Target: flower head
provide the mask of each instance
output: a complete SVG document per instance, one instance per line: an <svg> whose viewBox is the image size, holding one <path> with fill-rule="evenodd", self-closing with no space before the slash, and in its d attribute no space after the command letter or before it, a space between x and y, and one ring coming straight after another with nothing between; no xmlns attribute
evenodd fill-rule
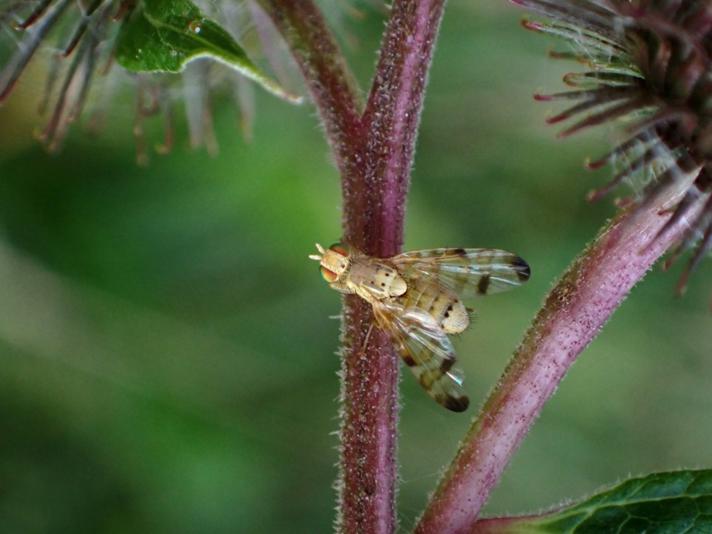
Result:
<svg viewBox="0 0 712 534"><path fill-rule="evenodd" d="M572 121L559 135L567 136L587 128L617 120L625 123L626 138L606 155L586 165L595 170L609 163L617 167L615 177L607 184L589 194L591 201L600 198L624 182L642 178L639 193L643 202L652 199L658 192L674 183L678 183L683 192L663 232L690 214L690 209L701 196L707 198L705 208L694 217L673 257L681 251L694 246L694 251L678 287L683 292L689 274L712 247L712 2L697 0L512 0L517 4L543 17L543 21L524 21L525 28L562 37L574 45L574 51L552 53L553 57L577 60L587 67L586 71L565 75L564 82L574 90L555 94L534 96L539 101L571 100L575 104L547 121L553 123Z"/></svg>

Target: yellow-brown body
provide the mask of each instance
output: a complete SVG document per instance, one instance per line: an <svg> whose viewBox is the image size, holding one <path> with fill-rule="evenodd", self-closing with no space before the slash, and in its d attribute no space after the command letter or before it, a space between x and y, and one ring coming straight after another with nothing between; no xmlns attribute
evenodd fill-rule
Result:
<svg viewBox="0 0 712 534"><path fill-rule="evenodd" d="M462 295L481 295L506 290L525 282L530 276L529 266L515 254L495 249L479 249L445 248L411 252L384 259L370 257L347 245L337 244L325 249L317 244L320 255L310 255L311 259L319 261L323 276L333 289L346 294L355 294L372 304L377 326L389 333L404 362L409 366L425 390L439 403L452 411L464 411L470 402L461 389L462 379L452 367L457 357L447 335L462 333L470 324L469 314L461 299Z"/></svg>

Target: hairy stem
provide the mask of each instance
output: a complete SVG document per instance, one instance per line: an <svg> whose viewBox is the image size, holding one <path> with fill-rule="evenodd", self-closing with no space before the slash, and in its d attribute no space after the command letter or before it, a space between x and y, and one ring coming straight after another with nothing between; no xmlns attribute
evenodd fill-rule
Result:
<svg viewBox="0 0 712 534"><path fill-rule="evenodd" d="M630 291L665 251L679 239L686 226L685 220L655 240L655 236L671 215L662 210L664 195L659 195L657 199L623 213L606 226L593 242L580 254L554 287L514 355L502 378L492 393L463 441L455 458L440 482L416 528L417 533L457 533L472 532L479 513L512 456L543 407L578 356L593 339ZM701 207L704 199L698 199L697 206L689 214L690 219Z"/></svg>
<svg viewBox="0 0 712 534"><path fill-rule="evenodd" d="M370 255L387 257L398 253L402 243L406 199L418 125L433 48L446 0L394 0L383 39L379 59L365 111L361 116L358 92L341 54L318 9L310 0L258 0L287 42L302 72L321 117L342 177L344 240ZM368 304L353 295L345 298L342 331L342 411L338 528L344 532L388 533L396 530L395 498L397 473L396 450L399 363L387 335L373 326L372 312Z"/></svg>
<svg viewBox="0 0 712 534"><path fill-rule="evenodd" d="M379 60L363 120L365 135L359 151L354 154L353 166L343 178L344 218L344 237L350 243L371 255L386 257L398 254L402 245L405 208L416 137L433 47L443 12L444 0L395 0L383 39ZM397 388L399 364L387 335L373 326L371 307L356 296L346 298L343 331L344 348L342 374L343 417L341 431L340 529L345 532L382 533L396 530L395 500L397 469L396 448L398 398Z"/></svg>
<svg viewBox="0 0 712 534"><path fill-rule="evenodd" d="M393 4L390 20L383 38L379 60L363 118L367 134L365 142L360 175L346 177L345 190L360 190L364 202L352 202L345 206L350 238L359 243L368 242L367 253L385 257L392 256L400 251L407 194L416 138L432 54L446 0L396 0ZM361 183L349 182L355 179Z"/></svg>

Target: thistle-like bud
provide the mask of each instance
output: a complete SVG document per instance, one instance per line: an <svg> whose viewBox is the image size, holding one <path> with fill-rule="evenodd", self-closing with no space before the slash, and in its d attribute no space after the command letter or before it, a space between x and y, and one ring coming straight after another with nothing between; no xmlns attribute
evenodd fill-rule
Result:
<svg viewBox="0 0 712 534"><path fill-rule="evenodd" d="M212 154L218 150L213 128L212 96L216 87L225 87L233 94L240 113L240 126L246 138L250 137L254 108L252 87L238 71L206 58L198 58L186 65L180 73L162 72L131 73L117 66L117 41L122 30L135 19L143 4L138 0L0 0L0 31L16 48L0 65L0 105L8 98L31 60L41 53L47 60L47 77L39 107L39 114L46 117L46 123L37 136L51 152L60 148L72 124L84 116L86 127L92 132L104 125L106 112L114 103L118 88L133 83L136 88L133 131L137 148L137 158L140 163L148 161L149 145L145 133L145 121L156 116L163 123L164 139L155 146L156 153L167 153L173 145L176 108L184 102L188 122L191 147L204 147ZM280 79L293 76L286 63L290 57L279 48L281 41L265 15L252 0L219 3L202 0L182 3L199 9L235 40L244 44L256 56L262 55ZM193 31L200 32L197 24Z"/></svg>
<svg viewBox="0 0 712 534"><path fill-rule="evenodd" d="M512 0L517 4L541 16L543 21L524 21L525 28L561 37L574 45L573 51L552 53L553 57L577 60L589 69L583 72L567 74L563 81L574 90L550 95L534 95L539 101L574 100L574 105L549 119L548 123L573 122L558 135L567 136L586 128L618 120L625 123L626 138L606 155L586 165L591 170L610 164L617 167L615 176L608 184L590 193L589 198L595 201L623 183L642 178L639 201L651 200L662 189L677 183L683 192L673 208L673 215L660 233L666 232L682 219L690 218L690 209L701 196L707 198L704 209L694 217L672 257L689 248L695 249L678 285L678 291L683 292L689 275L712 247L712 3L708 0Z"/></svg>

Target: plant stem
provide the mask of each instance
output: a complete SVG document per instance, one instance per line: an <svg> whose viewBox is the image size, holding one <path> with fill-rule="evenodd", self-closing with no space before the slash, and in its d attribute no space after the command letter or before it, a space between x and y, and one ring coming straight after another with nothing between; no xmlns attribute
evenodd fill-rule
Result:
<svg viewBox="0 0 712 534"><path fill-rule="evenodd" d="M345 207L353 209L346 214L353 230L349 236L357 242L368 241L370 245L366 252L386 258L398 253L402 244L404 215L415 144L428 74L432 59L432 54L443 13L445 0L395 0L392 6L391 16L383 38L379 60L363 118L367 133L362 161L362 177L347 177L346 189L358 188L357 184L347 183L350 178L361 178L364 200L363 204L355 202Z"/></svg>
<svg viewBox="0 0 712 534"><path fill-rule="evenodd" d="M686 228L686 221L682 221L656 239L656 235L671 215L661 209L669 203L670 191L652 201L622 213L606 226L597 237L570 266L550 293L498 383L462 443L456 457L441 480L416 528L417 533L457 533L472 532L479 513L510 459L539 413L577 357L592 340L634 286L652 266L680 237ZM702 197L688 215L691 221L702 206Z"/></svg>
<svg viewBox="0 0 712 534"><path fill-rule="evenodd" d="M370 255L386 257L398 254L402 245L405 208L416 137L433 47L444 8L444 0L395 0L383 39L378 64L363 120L366 135L361 151L355 155L355 168L343 176L345 239ZM345 299L343 338L342 396L343 412L341 435L340 529L345 532L386 533L396 530L395 494L397 473L396 450L399 363L386 333L372 328L373 318L371 306L354 296Z"/></svg>
<svg viewBox="0 0 712 534"><path fill-rule="evenodd" d="M258 0L289 45L320 113L342 177L344 240L370 255L386 257L398 254L402 245L405 207L419 121L433 48L446 0L394 0L384 35L372 88L363 115L358 114L359 102L353 79L317 7L309 0ZM344 299L342 334L341 443L338 528L344 532L388 533L396 530L395 496L397 475L396 450L399 363L387 334L373 327L372 310L366 302L353 295Z"/></svg>

